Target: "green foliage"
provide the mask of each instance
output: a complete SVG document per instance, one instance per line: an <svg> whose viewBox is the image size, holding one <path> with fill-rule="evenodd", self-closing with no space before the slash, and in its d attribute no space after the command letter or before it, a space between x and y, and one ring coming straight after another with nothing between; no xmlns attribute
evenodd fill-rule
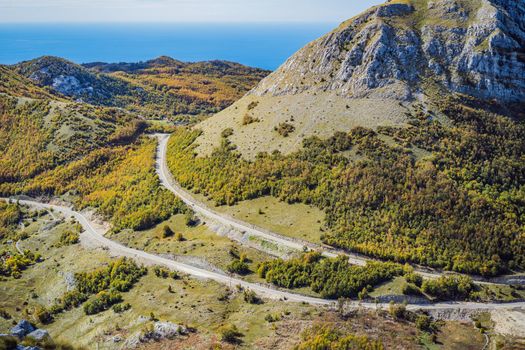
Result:
<svg viewBox="0 0 525 350"><path fill-rule="evenodd" d="M262 302L261 298L259 298L255 292L251 290L244 290L243 293L243 297L244 301L250 304L262 304Z"/></svg>
<svg viewBox="0 0 525 350"><path fill-rule="evenodd" d="M437 279L429 279L424 281L422 285L422 291L436 298L443 300L461 300L468 299L473 291L475 290L475 286L470 277L461 275L455 275L451 276L443 276Z"/></svg>
<svg viewBox="0 0 525 350"><path fill-rule="evenodd" d="M522 231L525 215L522 209L525 205L525 127L524 122L493 114L478 108L470 101L442 99L440 108L452 121L450 125L440 123L433 115L417 114L406 128L380 128L379 132L392 138L397 144L388 144L375 131L357 127L348 133L337 133L326 141L313 137L304 141L304 148L290 155L260 153L254 161L243 160L231 144L225 142L208 157L196 157L194 149L200 131L181 129L174 133L169 144L168 161L171 172L184 187L205 195L220 205L232 205L240 201L271 195L289 203L300 202L317 206L326 212L326 226L330 229L322 238L324 243L352 251L402 263L409 262L460 272L493 276L511 269L525 269L525 241ZM431 153L431 157L417 160L415 149ZM342 153L350 150L356 155L349 158Z"/></svg>
<svg viewBox="0 0 525 350"><path fill-rule="evenodd" d="M179 277L178 273L175 271L171 271L162 267L156 266L155 266L153 270L154 270L154 273L157 277L165 279L169 277L173 279L178 279Z"/></svg>
<svg viewBox="0 0 525 350"><path fill-rule="evenodd" d="M27 267L36 263L40 261L41 257L39 253L33 253L29 250L25 250L23 254L15 253L17 254L11 254L7 252L0 253L0 275L6 276L10 276L16 278L20 278L22 271L26 269Z"/></svg>
<svg viewBox="0 0 525 350"><path fill-rule="evenodd" d="M268 314L265 317L265 321L270 322L268 323L273 323L279 321L280 321L281 318L280 315L276 315Z"/></svg>
<svg viewBox="0 0 525 350"><path fill-rule="evenodd" d="M84 312L88 315L96 314L106 310L113 306L116 313L122 312L130 308L126 304L119 306L115 305L123 301L120 292L128 292L138 280L147 273L147 269L143 267L139 267L133 260L122 258L112 262L106 267L100 268L91 272L84 272L75 274L76 285L75 289L64 294L61 298L57 299L55 304L50 310L50 314L57 314L84 304ZM88 300L91 295L96 295L90 300Z"/></svg>
<svg viewBox="0 0 525 350"><path fill-rule="evenodd" d="M410 283L411 283L419 287L421 287L421 286L423 282L423 277L417 273L411 272L404 276L407 282Z"/></svg>
<svg viewBox="0 0 525 350"><path fill-rule="evenodd" d="M9 203L0 200L0 239L1 239L7 236L16 229L16 225L19 223L23 216L21 211L18 205Z"/></svg>
<svg viewBox="0 0 525 350"><path fill-rule="evenodd" d="M76 232L68 230L69 231L64 231L61 235L59 243L62 246L64 246L76 244L80 241L80 237L78 232Z"/></svg>
<svg viewBox="0 0 525 350"><path fill-rule="evenodd" d="M422 331L429 332L433 331L433 325L432 320L428 315L423 314L419 315L418 315L415 321L416 328Z"/></svg>
<svg viewBox="0 0 525 350"><path fill-rule="evenodd" d="M131 309L131 305L128 303L121 303L113 305L112 309L116 314L122 313L130 309Z"/></svg>
<svg viewBox="0 0 525 350"><path fill-rule="evenodd" d="M121 302L122 302L122 297L120 293L111 291L110 292L106 291L101 291L91 300L85 303L83 308L86 315L93 315L99 313L108 309L112 306Z"/></svg>
<svg viewBox="0 0 525 350"><path fill-rule="evenodd" d="M144 267L139 267L133 260L125 258L121 258L111 263L106 267L100 268L92 272L76 273L74 278L77 282L77 289L80 293L91 294L95 294L109 289L121 292L128 292L138 280L147 273L147 269Z"/></svg>
<svg viewBox="0 0 525 350"><path fill-rule="evenodd" d="M402 291L404 295L420 296L422 293L420 289L417 285L411 283L407 283L409 284L404 285Z"/></svg>
<svg viewBox="0 0 525 350"><path fill-rule="evenodd" d="M218 331L221 341L228 342L226 343L236 344L240 342L240 338L244 335L238 329L235 325L223 325Z"/></svg>
<svg viewBox="0 0 525 350"><path fill-rule="evenodd" d="M363 290L368 290L373 286L389 280L396 276L403 274L404 270L401 265L390 263L369 262L365 267L349 265L347 258L343 256L333 259L322 259L319 253L306 253L302 258L285 261L278 259L263 263L259 266L258 273L260 277L264 278L269 282L284 288L296 288L309 286L313 291L319 293L323 298L337 299L343 297L349 298L358 296L365 297Z"/></svg>
<svg viewBox="0 0 525 350"><path fill-rule="evenodd" d="M41 323L44 324L48 324L52 322L53 321L53 317L51 313L46 309L42 307L40 307L36 309L34 314L35 318Z"/></svg>
<svg viewBox="0 0 525 350"><path fill-rule="evenodd" d="M51 314L57 314L62 312L66 310L70 310L74 308L78 307L84 303L88 299L88 295L80 292L76 289L66 292L63 296L57 299L55 303L50 310Z"/></svg>
<svg viewBox="0 0 525 350"><path fill-rule="evenodd" d="M235 273L241 275L246 275L250 273L251 273L251 271L248 265L248 264L241 260L235 260L227 266L227 270L231 273Z"/></svg>
<svg viewBox="0 0 525 350"><path fill-rule="evenodd" d="M319 325L307 330L303 333L302 342L298 345L294 347L294 350L365 350L383 350L384 348L380 341L370 339L366 336L359 336L351 334L344 334L343 332L328 326Z"/></svg>
<svg viewBox="0 0 525 350"><path fill-rule="evenodd" d="M198 220L194 215L193 213L188 211L185 215L185 222L186 226L191 227L193 227L197 225L198 224Z"/></svg>
<svg viewBox="0 0 525 350"><path fill-rule="evenodd" d="M60 195L71 191L76 194L76 205L81 208L88 207L96 207L105 216L111 219L115 230L128 229L141 230L149 228L175 214L188 212L186 206L169 191L161 187L155 171L154 159L156 144L154 140L144 138L140 143L125 147L103 148L93 152L83 159L73 162L37 177L23 188L24 192L32 194Z"/></svg>
<svg viewBox="0 0 525 350"><path fill-rule="evenodd" d="M146 125L129 113L116 109L94 107L85 104L61 103L49 100L30 100L20 104L16 98L5 95L0 95L0 178L0 196L6 196L23 193L33 196L59 196L67 193L73 195L74 204L79 208L96 207L105 216L111 219L115 231L127 228L136 230L147 229L177 213L185 213L187 208L168 191L161 187L154 167L155 161L156 141L148 138L136 140ZM0 234L6 234L2 228Z"/></svg>
<svg viewBox="0 0 525 350"><path fill-rule="evenodd" d="M388 310L391 316L398 320L407 318L408 314L407 315L406 305L404 304L397 304L392 301L389 305L389 310Z"/></svg>

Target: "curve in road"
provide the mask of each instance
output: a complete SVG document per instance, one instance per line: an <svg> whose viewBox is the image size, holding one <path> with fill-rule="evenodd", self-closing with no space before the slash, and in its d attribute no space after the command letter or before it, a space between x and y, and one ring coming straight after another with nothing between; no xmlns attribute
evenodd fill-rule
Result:
<svg viewBox="0 0 525 350"><path fill-rule="evenodd" d="M280 245L295 250L302 251L304 247L321 252L324 256L332 258L342 255L346 255L350 263L355 265L364 266L369 261L374 261L374 259L354 254L305 241L284 236L233 218L227 215L217 212L213 210L203 203L197 200L187 191L180 186L173 178L167 164L167 151L170 134L154 134L158 141L156 164L157 173L162 185L178 197L196 213L202 217L220 224L224 226L233 228L239 231ZM483 284L525 284L525 279L511 282L494 280L490 281L477 276L469 276L478 283ZM416 271L425 278L439 278L444 273L436 272L432 272L419 267L415 267Z"/></svg>
<svg viewBox="0 0 525 350"><path fill-rule="evenodd" d="M60 213L66 217L74 217L81 225L85 231L81 234L92 243L106 250L115 256L128 257L149 265L161 265L198 278L209 279L225 285L236 286L238 285L251 290L266 298L291 302L302 302L317 305L333 306L335 301L311 297L272 288L268 286L248 282L215 272L199 268L165 258L139 250L127 247L104 236L107 230L101 230L83 214L67 207L28 200L17 200L20 204L40 209L53 210ZM525 302L507 303L486 303L460 302L447 302L431 304L408 304L406 309L413 310L454 310L458 309L469 310L525 309ZM349 302L348 307L362 307L371 309L382 308L387 308L390 304L380 303L371 303Z"/></svg>

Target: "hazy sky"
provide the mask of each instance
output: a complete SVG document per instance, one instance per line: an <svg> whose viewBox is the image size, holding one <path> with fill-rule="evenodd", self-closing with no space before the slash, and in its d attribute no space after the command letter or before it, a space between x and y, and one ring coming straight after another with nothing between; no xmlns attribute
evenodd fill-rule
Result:
<svg viewBox="0 0 525 350"><path fill-rule="evenodd" d="M371 6L384 2L384 0L0 0L0 23L15 22L329 22L339 22L347 19Z"/></svg>

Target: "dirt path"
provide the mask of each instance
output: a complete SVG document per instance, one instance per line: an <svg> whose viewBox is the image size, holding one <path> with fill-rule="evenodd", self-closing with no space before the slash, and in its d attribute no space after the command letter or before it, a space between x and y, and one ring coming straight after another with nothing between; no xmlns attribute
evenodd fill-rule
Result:
<svg viewBox="0 0 525 350"><path fill-rule="evenodd" d="M322 245L315 244L310 242L284 236L242 221L236 219L226 214L220 213L212 209L205 204L197 200L187 191L180 186L173 178L168 168L166 159L168 142L170 135L166 134L154 134L159 143L157 151L156 169L162 185L176 195L198 215L228 228L232 228L243 233L263 239L294 250L302 251L306 247L311 250L315 250L321 252L324 256L332 258L341 255L347 255L351 264L362 266L366 265L367 261L375 260L361 255L349 253ZM525 277L522 279L509 276L509 282L503 277L492 280L484 279L478 276L469 276L478 283L483 284L525 284ZM435 272L422 267L415 267L416 271L425 278L438 278L444 274L440 272Z"/></svg>
<svg viewBox="0 0 525 350"><path fill-rule="evenodd" d="M213 280L219 283L231 286L241 286L246 289L250 289L265 298L290 302L303 302L316 305L334 306L336 301L310 297L277 289L270 286L247 282L237 278L185 264L139 250L127 247L104 236L107 230L91 221L87 216L68 207L38 202L30 200L18 200L20 204L39 209L52 209L57 213L61 213L65 218L74 217L81 225L85 231L81 234L81 241L91 247L98 247L103 249L113 256L128 257L148 265L161 265L194 277ZM505 304L500 303L445 302L447 303L423 304L407 304L407 310L478 310L525 309L525 302L509 303ZM388 308L389 304L381 303L365 303L354 301L348 303L347 307L361 307L373 309L380 308Z"/></svg>

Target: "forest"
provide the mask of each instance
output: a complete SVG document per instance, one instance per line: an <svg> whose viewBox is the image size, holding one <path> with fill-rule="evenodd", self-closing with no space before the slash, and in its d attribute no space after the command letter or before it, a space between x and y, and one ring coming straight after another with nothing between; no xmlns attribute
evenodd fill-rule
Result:
<svg viewBox="0 0 525 350"><path fill-rule="evenodd" d="M120 110L73 103L61 103L49 100L29 100L20 104L17 98L1 95L0 100L0 151L4 154L0 159L0 196L23 194L34 196L58 196L67 195L77 208L94 207L112 222L114 231L125 229L147 229L177 213L187 213L187 208L174 195L160 186L154 167L156 144L155 140L140 136L146 128L145 123Z"/></svg>
<svg viewBox="0 0 525 350"><path fill-rule="evenodd" d="M260 153L254 161L244 160L228 139L234 130L223 134L222 144L209 157L196 156L195 147L200 131L180 128L171 138L168 151L168 164L174 176L184 187L208 197L218 205L232 205L240 201L271 195L289 203L301 202L319 207L326 212L326 233L321 237L324 243L351 251L401 263L409 262L453 271L491 276L525 268L525 239L523 232L525 217L525 127L522 121L495 114L477 106L475 102L464 96L443 98L435 108L449 119L443 122L432 112L417 110L410 115L410 125L405 128L383 127L376 131L359 127L324 140L313 138L305 139L302 150L289 155ZM346 155L352 150L352 158ZM426 153L424 158L416 155Z"/></svg>
<svg viewBox="0 0 525 350"><path fill-rule="evenodd" d="M289 260L278 259L262 263L257 270L258 274L268 282L284 288L290 289L304 287L309 287L324 298L334 299L343 298L353 298L358 297L361 291L371 291L374 286L387 281L398 275L402 275L406 272L403 266L395 263L370 262L365 266L357 266L349 264L347 259L344 255L334 259L322 258L321 254L313 252L304 254L301 258Z"/></svg>

